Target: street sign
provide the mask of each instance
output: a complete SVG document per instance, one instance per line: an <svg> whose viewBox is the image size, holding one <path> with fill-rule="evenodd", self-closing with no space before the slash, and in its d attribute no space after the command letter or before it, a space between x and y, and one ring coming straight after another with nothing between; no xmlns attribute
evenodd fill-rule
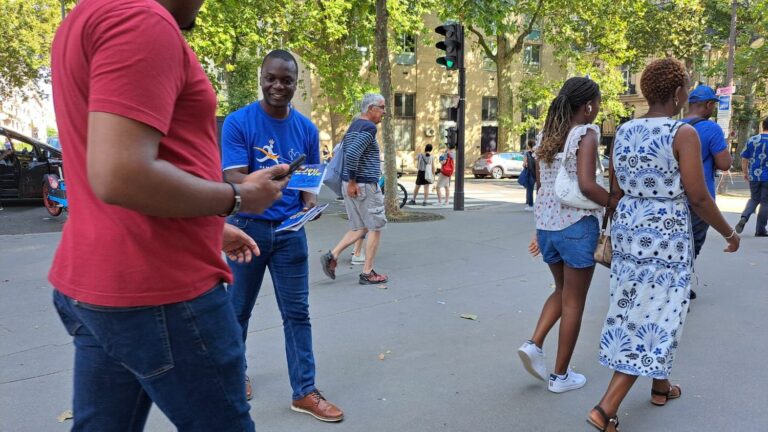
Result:
<svg viewBox="0 0 768 432"><path fill-rule="evenodd" d="M730 116L731 108L731 96L729 95L720 95L719 98L718 112L718 116L719 118L722 112L727 112L729 117Z"/></svg>
<svg viewBox="0 0 768 432"><path fill-rule="evenodd" d="M717 96L726 95L731 95L735 94L735 86L729 86L727 87L717 88L716 94Z"/></svg>

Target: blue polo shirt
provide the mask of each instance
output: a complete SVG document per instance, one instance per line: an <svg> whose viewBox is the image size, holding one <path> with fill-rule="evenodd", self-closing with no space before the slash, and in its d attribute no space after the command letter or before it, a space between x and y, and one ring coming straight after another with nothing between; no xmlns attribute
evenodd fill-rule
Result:
<svg viewBox="0 0 768 432"><path fill-rule="evenodd" d="M741 154L741 157L749 160L748 171L749 181L768 182L768 132L763 134L752 136L747 142L745 148Z"/></svg>
<svg viewBox="0 0 768 432"><path fill-rule="evenodd" d="M320 164L319 135L317 127L306 117L292 107L286 119L276 119L268 115L257 101L228 115L222 129L222 165L224 170L247 167L249 173L283 163L289 163L303 153L307 157L305 164ZM256 219L280 222L302 210L300 191L285 189L281 198L262 214L239 213L240 216Z"/></svg>
<svg viewBox="0 0 768 432"><path fill-rule="evenodd" d="M715 181L714 155L715 155L727 149L727 145L722 128L716 123L710 120L704 120L692 125L699 135L701 147L701 154L706 185L711 196L715 198L716 194ZM689 123L696 118L686 118L683 122Z"/></svg>

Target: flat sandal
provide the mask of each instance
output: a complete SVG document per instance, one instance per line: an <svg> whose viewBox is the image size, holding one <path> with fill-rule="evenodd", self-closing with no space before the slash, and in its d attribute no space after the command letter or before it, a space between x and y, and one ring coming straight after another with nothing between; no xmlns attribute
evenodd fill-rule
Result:
<svg viewBox="0 0 768 432"><path fill-rule="evenodd" d="M607 432L609 427L613 425L616 432L620 432L619 425L618 416L615 415L611 417L608 416L602 408L598 404L592 409L595 411L602 417L604 423L601 425L597 424L592 418L591 416L587 416L587 422L602 432Z"/></svg>

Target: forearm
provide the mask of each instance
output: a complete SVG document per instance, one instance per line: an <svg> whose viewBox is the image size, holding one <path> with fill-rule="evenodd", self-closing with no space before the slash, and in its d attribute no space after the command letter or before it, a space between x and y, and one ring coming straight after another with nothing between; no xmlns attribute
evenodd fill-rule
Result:
<svg viewBox="0 0 768 432"><path fill-rule="evenodd" d="M317 195L310 193L311 192L302 191L301 194L301 198L302 202L305 207L309 207L313 206L317 204ZM309 205L312 204L311 206Z"/></svg>
<svg viewBox="0 0 768 432"><path fill-rule="evenodd" d="M594 202L604 206L608 206L610 193L600 186L594 181L591 182L587 182L583 187L580 185L581 192L585 197Z"/></svg>
<svg viewBox="0 0 768 432"><path fill-rule="evenodd" d="M93 181L94 176L90 175L92 188L98 197L105 202L155 217L194 217L218 215L230 211L234 203L234 194L230 186L224 183L206 180L195 176L180 169L168 162L159 158L140 167L133 167L127 164L122 168L94 177L102 180Z"/></svg>
<svg viewBox="0 0 768 432"><path fill-rule="evenodd" d="M748 177L749 165L749 159L746 159L742 158L741 163L742 172L746 178L747 175Z"/></svg>

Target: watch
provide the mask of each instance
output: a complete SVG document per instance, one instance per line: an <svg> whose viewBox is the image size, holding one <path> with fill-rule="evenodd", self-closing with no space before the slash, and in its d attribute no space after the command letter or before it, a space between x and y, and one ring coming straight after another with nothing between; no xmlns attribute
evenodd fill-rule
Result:
<svg viewBox="0 0 768 432"><path fill-rule="evenodd" d="M237 214L241 208L242 200L240 192L240 189L238 185L231 182L225 182L232 188L234 195L234 203L232 209L227 213L221 214L218 216L225 217L232 216Z"/></svg>

